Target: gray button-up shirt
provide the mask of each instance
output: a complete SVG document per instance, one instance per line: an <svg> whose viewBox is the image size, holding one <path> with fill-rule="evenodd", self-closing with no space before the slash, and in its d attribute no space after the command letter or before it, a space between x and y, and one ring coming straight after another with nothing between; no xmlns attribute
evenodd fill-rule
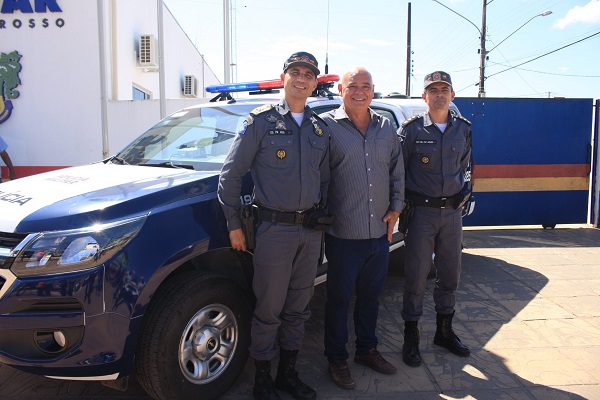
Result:
<svg viewBox="0 0 600 400"><path fill-rule="evenodd" d="M460 192L465 182L465 176L470 174L471 164L471 135L470 122L462 117L449 113L448 123L444 133L432 122L429 113L406 120L399 129L398 133L402 140L402 147L406 171L406 188L413 191L429 197L450 197Z"/></svg>
<svg viewBox="0 0 600 400"><path fill-rule="evenodd" d="M341 239L360 239L379 238L387 233L387 224L382 220L388 210L402 211L404 200L404 166L399 139L389 120L371 110L371 122L364 136L346 114L345 109L341 106L325 114L323 118L331 129L331 138L329 152L331 175L328 198L328 208L334 219L333 225L329 228L328 233Z"/></svg>
<svg viewBox="0 0 600 400"><path fill-rule="evenodd" d="M240 195L243 175L250 171L255 187L254 191L255 203L261 206L280 211L299 211L309 209L321 201L325 202L329 180L328 148L329 140L329 130L326 124L306 105L301 127L293 118L286 102L282 100L279 104L262 106L252 111L234 141L223 166L219 179L218 196L228 222L229 231L240 228L241 222L239 211L241 206Z"/></svg>

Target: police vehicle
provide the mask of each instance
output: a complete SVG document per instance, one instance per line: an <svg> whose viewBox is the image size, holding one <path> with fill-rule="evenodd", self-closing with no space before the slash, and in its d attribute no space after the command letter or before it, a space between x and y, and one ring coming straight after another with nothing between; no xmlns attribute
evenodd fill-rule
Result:
<svg viewBox="0 0 600 400"><path fill-rule="evenodd" d="M251 289L252 255L230 249L226 223L216 196L219 171L234 138L248 113L258 106L279 101L277 97L264 95L235 100L231 94L237 91L267 92L283 85L280 80L206 88L218 95L212 102L183 109L163 119L114 156L94 164L62 169L0 184L0 362L24 371L59 379L96 380L116 389L126 388L128 376L135 370L137 379L150 396L157 399L218 398L234 383L247 361L254 298ZM396 127L411 116L426 109L421 99L376 99L371 107L389 118ZM342 100L328 91L339 77L328 75L318 77L320 84L308 103L318 114L340 106ZM247 181L240 201L247 204L251 199L252 183ZM322 264L315 284L325 281L326 264ZM391 250L403 244L402 234L396 232Z"/></svg>

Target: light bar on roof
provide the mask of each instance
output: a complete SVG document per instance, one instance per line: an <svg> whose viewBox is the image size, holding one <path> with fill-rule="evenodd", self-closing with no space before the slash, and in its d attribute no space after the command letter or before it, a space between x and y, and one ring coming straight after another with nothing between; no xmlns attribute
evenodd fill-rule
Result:
<svg viewBox="0 0 600 400"><path fill-rule="evenodd" d="M275 89L279 89L284 87L283 82L279 79L274 80L262 81L253 82L236 83L217 85L212 85L205 88L206 92L213 93L230 93L256 90ZM335 82L339 81L339 76L332 74L325 74L323 75L319 75L317 79L317 83L320 84Z"/></svg>

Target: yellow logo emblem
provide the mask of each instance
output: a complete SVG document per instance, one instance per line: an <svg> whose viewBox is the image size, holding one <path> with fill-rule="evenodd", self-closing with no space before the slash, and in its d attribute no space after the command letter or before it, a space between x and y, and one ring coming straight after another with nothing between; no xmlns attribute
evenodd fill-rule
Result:
<svg viewBox="0 0 600 400"><path fill-rule="evenodd" d="M283 149L277 151L277 157L280 159L282 159L286 157L286 153L285 150L281 150Z"/></svg>
<svg viewBox="0 0 600 400"><path fill-rule="evenodd" d="M425 156L421 158L423 159L421 160L423 164L425 164L429 163L430 160L429 157Z"/></svg>

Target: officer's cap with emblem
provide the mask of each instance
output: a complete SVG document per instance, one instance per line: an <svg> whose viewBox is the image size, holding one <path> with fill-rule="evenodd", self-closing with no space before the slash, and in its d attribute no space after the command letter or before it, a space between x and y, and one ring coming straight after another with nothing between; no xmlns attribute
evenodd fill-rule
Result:
<svg viewBox="0 0 600 400"><path fill-rule="evenodd" d="M318 67L318 63L316 59L312 54L305 52L296 52L289 57L284 64L283 71L284 73L291 67L295 65L299 65L307 67L311 69L316 75L320 74Z"/></svg>
<svg viewBox="0 0 600 400"><path fill-rule="evenodd" d="M425 89L430 85L434 83L439 83L437 82L445 83L452 87L451 77L448 73L441 71L435 71L425 76L424 81L424 89Z"/></svg>

